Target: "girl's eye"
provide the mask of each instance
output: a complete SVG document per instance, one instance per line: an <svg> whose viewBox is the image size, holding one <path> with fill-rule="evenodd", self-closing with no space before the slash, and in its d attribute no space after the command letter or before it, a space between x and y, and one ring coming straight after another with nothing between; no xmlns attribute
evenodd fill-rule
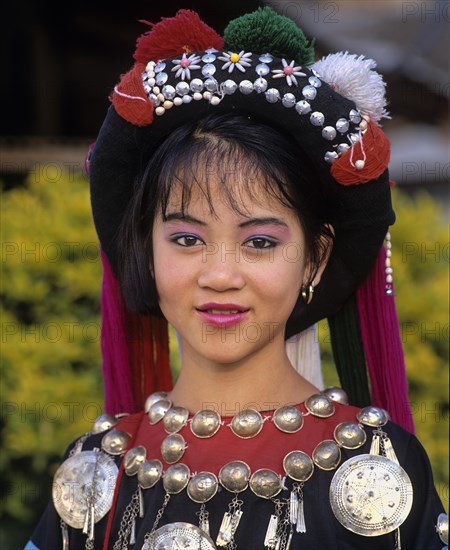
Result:
<svg viewBox="0 0 450 550"><path fill-rule="evenodd" d="M251 248L258 249L267 249L272 248L276 246L276 242L274 240L264 237L254 237L246 242L245 245Z"/></svg>
<svg viewBox="0 0 450 550"><path fill-rule="evenodd" d="M194 235L188 235L184 235L174 236L172 240L172 241L181 246L186 247L190 247L197 246L203 244L203 243L199 238Z"/></svg>

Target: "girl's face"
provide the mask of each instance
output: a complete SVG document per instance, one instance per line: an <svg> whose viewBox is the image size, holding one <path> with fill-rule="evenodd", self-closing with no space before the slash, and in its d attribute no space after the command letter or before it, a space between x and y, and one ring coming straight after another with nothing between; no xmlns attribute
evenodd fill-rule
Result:
<svg viewBox="0 0 450 550"><path fill-rule="evenodd" d="M182 338L183 360L188 353L196 361L204 359L220 364L229 364L243 361L256 353L264 352L270 346L284 344L285 325L298 298L300 289L307 276L306 269L304 235L296 213L283 205L261 188L252 199L242 199L241 210L245 215L235 211L225 202L219 188L220 183L213 180L209 182L214 209L212 213L204 194L197 187L193 188L191 198L183 214L181 206L181 192L173 190L164 219L161 214L155 221L153 231L153 270L162 312Z"/></svg>

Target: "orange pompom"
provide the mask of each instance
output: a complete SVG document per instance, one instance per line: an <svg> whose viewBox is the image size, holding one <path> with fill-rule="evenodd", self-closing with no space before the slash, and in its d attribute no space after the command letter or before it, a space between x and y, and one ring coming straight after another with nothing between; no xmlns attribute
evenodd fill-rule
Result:
<svg viewBox="0 0 450 550"><path fill-rule="evenodd" d="M385 133L373 122L369 122L368 127L362 137L362 141L358 141L350 149L334 162L331 168L331 173L334 179L339 183L343 185L356 185L366 183L378 178L385 170L389 164L390 156L390 143Z"/></svg>
<svg viewBox="0 0 450 550"><path fill-rule="evenodd" d="M118 114L127 121L138 126L145 126L150 125L153 121L153 114L154 108L153 104L148 98L143 87L142 80L142 73L145 68L143 64L137 63L129 72L123 75L118 85L115 86L111 100Z"/></svg>

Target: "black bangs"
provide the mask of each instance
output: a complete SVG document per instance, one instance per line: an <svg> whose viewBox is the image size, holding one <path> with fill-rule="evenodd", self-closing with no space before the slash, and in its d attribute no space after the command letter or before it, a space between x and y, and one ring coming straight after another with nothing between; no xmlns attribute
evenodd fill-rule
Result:
<svg viewBox="0 0 450 550"><path fill-rule="evenodd" d="M182 126L171 133L150 158L141 177L136 181L134 194L120 228L119 252L120 280L127 307L139 313L159 313L156 289L150 270L152 263L152 236L154 221L158 215L165 218L170 208L186 213L194 193L204 197L212 215L215 213L212 184L217 188L218 182L224 202L243 217L247 215L245 204L274 200L296 212L305 236L307 260L310 266L310 281L314 278L316 272L327 251L325 235L329 241L332 237L321 215L321 199L314 170L306 156L280 131L251 117L240 114L232 115L215 114Z"/></svg>
<svg viewBox="0 0 450 550"><path fill-rule="evenodd" d="M229 115L220 117L215 116L201 121L191 132L188 140L177 140L177 136L168 139L164 148L171 149L171 153L166 155L160 167L155 199L164 218L175 191L177 196L177 207L184 213L189 205L193 190L196 189L205 199L212 215L215 212L211 191L211 182L219 183L223 198L230 208L242 215L246 216L245 203L261 200L261 191L286 207L296 209L296 201L290 184L281 170L280 154L286 149L275 151L272 158L268 158L267 145L261 134L259 126L246 117L235 116L231 122ZM245 139L243 139L242 124L246 126Z"/></svg>

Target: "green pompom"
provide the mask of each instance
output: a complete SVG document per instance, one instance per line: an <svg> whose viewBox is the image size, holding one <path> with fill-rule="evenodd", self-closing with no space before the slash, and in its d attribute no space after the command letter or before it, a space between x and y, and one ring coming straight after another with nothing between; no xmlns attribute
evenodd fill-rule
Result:
<svg viewBox="0 0 450 550"><path fill-rule="evenodd" d="M224 48L228 50L238 52L242 50L249 52L261 54L268 53L278 57L285 58L289 63L292 59L303 66L311 65L314 61L314 55L313 42L309 43L302 30L289 18L279 15L272 8L264 7L230 21L224 32Z"/></svg>

